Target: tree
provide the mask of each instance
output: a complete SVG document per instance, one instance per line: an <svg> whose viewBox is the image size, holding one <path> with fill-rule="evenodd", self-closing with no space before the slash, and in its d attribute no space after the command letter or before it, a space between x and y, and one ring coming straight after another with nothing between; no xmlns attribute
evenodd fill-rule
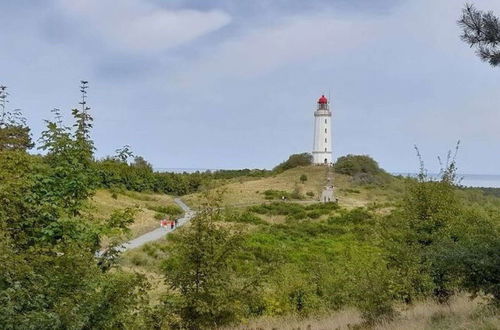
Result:
<svg viewBox="0 0 500 330"><path fill-rule="evenodd" d="M0 149L0 244L0 324L7 329L41 329L144 328L139 313L143 304L145 280L142 276L121 271L110 257L100 258L95 256L100 248L101 236L106 235L109 239L126 231L126 226L133 221L133 210L125 210L115 213L108 219L95 219L83 211L84 203L94 191L91 175L92 151L93 141L89 138L89 116L79 116L81 111L74 112L77 124L73 130L62 126L60 119L49 123L42 139L42 146L49 152L45 157L29 155L25 150L13 149ZM5 141L0 135L0 143Z"/></svg>
<svg viewBox="0 0 500 330"><path fill-rule="evenodd" d="M308 179L307 175L306 174L302 174L299 179L300 179L301 183L305 183Z"/></svg>
<svg viewBox="0 0 500 330"><path fill-rule="evenodd" d="M34 145L31 139L30 130L26 123L26 119L22 116L21 111L17 109L11 112L7 109L8 98L7 87L5 86L0 86L0 150L25 150L31 149Z"/></svg>
<svg viewBox="0 0 500 330"><path fill-rule="evenodd" d="M128 159L134 156L130 146L128 145L124 145L124 146L115 150L115 154L114 159L118 161L123 163L127 163Z"/></svg>
<svg viewBox="0 0 500 330"><path fill-rule="evenodd" d="M146 170L152 173L153 169L152 165L141 156L137 156L133 158L135 159L131 165L133 167L140 169Z"/></svg>
<svg viewBox="0 0 500 330"><path fill-rule="evenodd" d="M180 317L182 321L181 326L190 329L210 328L227 324L237 320L245 310L245 301L258 291L263 275L257 276L256 269L251 267L244 268L251 263L237 259L244 251L244 233L236 227L230 227L219 222L224 220L224 213L220 208L220 195L215 197L209 197L203 208L195 218L191 220L190 226L182 228L181 232L167 237L170 241L169 255L164 264L164 272L167 283L178 295L169 299L170 306Z"/></svg>
<svg viewBox="0 0 500 330"><path fill-rule="evenodd" d="M463 31L461 37L463 41L467 43L472 47L476 48L477 55L483 60L494 66L500 65L500 19L491 12L484 12L477 9L471 4L466 4L465 8L462 11L462 15L458 22Z"/></svg>
<svg viewBox="0 0 500 330"><path fill-rule="evenodd" d="M96 176L93 165L94 144L90 136L93 118L89 114L90 109L87 105L86 98L87 81L82 81L81 89L82 95L82 109L72 109L72 115L76 123L71 127L63 126L60 119L61 115L59 109L54 109L55 121L46 121L47 129L42 133L40 149L47 151L46 161L49 165L47 176L40 182L41 188L53 191L57 196L53 202L62 203L62 207L76 215L80 212L81 206L94 192L97 187Z"/></svg>

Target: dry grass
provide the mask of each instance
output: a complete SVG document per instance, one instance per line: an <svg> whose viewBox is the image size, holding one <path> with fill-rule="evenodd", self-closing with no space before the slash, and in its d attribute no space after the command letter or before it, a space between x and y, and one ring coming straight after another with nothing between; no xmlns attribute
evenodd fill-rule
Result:
<svg viewBox="0 0 500 330"><path fill-rule="evenodd" d="M296 167L274 176L265 178L248 180L243 179L220 186L216 188L225 190L223 203L227 206L238 207L243 207L268 202L264 197L263 192L270 189L285 191L290 193L296 189L305 197L304 202L313 202L318 201L322 190L327 183L327 168L321 166ZM394 200L401 192L401 185L396 178L392 184L385 187L369 186L357 185L352 182L351 177L345 175L335 174L333 178L335 189L335 193L341 206L350 209L357 207L366 206L375 203L384 203ZM202 199L201 193L195 193L182 198L191 206L195 208L199 206ZM302 184L299 179L302 174L306 174L308 178L306 182ZM307 192L313 192L315 196L311 197L306 195Z"/></svg>
<svg viewBox="0 0 500 330"><path fill-rule="evenodd" d="M162 206L175 205L173 197L163 194L152 194L146 193L128 192L125 194L118 193L116 199L112 197L112 192L108 190L98 190L95 195L91 200L90 207L90 211L96 218L107 218L116 210L131 207L136 207L140 209L135 218L135 222L129 227L131 231L130 236L135 237L139 236L152 230L159 226L159 220L154 218L156 212L147 208L149 206L157 207Z"/></svg>
<svg viewBox="0 0 500 330"><path fill-rule="evenodd" d="M487 330L500 329L500 320L494 309L489 309L481 298L471 300L465 296L458 296L447 305L441 305L431 301L422 302L404 310L399 310L399 315L394 320L371 326L364 323L360 315L356 310L348 309L337 312L329 316L303 319L296 317L266 317L251 321L240 326L223 328L227 329L256 330L273 330L296 329L306 330L355 329L398 330L403 329L408 330L427 329L431 330L444 329L482 329Z"/></svg>
<svg viewBox="0 0 500 330"><path fill-rule="evenodd" d="M274 176L253 180L241 180L237 182L232 182L222 186L225 192L223 203L227 206L240 207L262 203L267 201L264 197L264 191L271 189L291 192L297 189L308 200L316 200L326 180L326 168L317 166L301 167L295 168ZM200 193L187 195L184 199L187 203L195 207L199 205L202 197ZM302 174L306 174L309 179L302 184L299 179ZM311 197L304 195L311 190L316 197Z"/></svg>

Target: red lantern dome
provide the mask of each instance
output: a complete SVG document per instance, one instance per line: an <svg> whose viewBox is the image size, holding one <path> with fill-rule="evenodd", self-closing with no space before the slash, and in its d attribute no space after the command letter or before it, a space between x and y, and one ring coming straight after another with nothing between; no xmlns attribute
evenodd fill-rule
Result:
<svg viewBox="0 0 500 330"><path fill-rule="evenodd" d="M318 103L319 104L328 104L328 102L327 98L323 95L319 98Z"/></svg>

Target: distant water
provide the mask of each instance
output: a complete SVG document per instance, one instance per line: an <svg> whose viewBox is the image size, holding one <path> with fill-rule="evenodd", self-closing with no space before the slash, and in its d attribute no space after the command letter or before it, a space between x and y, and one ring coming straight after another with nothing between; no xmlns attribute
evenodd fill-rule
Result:
<svg viewBox="0 0 500 330"><path fill-rule="evenodd" d="M500 188L500 175L489 175L469 174L465 174L463 175L459 175L459 178L463 178L460 183L465 186L472 187L483 187Z"/></svg>
<svg viewBox="0 0 500 330"><path fill-rule="evenodd" d="M457 174L458 179L460 184L467 187L477 187L496 188L500 188L500 175L493 175L471 174ZM396 175L413 176L417 175L413 173L392 173ZM429 176L436 178L439 176L436 174L429 174Z"/></svg>

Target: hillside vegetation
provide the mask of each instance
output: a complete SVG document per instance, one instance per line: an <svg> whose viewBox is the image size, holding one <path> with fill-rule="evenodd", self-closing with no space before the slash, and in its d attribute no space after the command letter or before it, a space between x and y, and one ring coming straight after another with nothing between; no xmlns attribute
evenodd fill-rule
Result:
<svg viewBox="0 0 500 330"><path fill-rule="evenodd" d="M362 183L347 175L335 175L344 179L344 198L359 199L360 207L345 203L316 203L312 200L285 201L269 199L263 194L253 201L256 205L243 205L237 202L248 196L259 195L251 190L258 186L285 189L300 184L300 175L305 174L319 185L327 170L323 167L297 167L268 178L229 183L228 187L246 187L251 189L241 189L238 199L216 193L219 188L199 197L201 214L190 225L162 241L125 253L121 264L156 278L167 277L167 285L158 287L150 293L152 297L168 297L171 309L161 318L171 326L186 325L204 328L227 323L232 324L256 318L243 328L288 328L282 325L296 326L357 325L366 328L406 326L416 328L454 328L463 324L495 327L496 307L483 312L476 302L467 302L463 294L456 300L455 295L464 292L480 295L487 302L496 300L499 293L498 273L500 266L495 250L499 249L500 199L485 195L479 190L463 190L448 181L454 176L444 173L442 181L391 178L383 183ZM345 312L334 312L348 308L351 319L345 324ZM447 311L441 304L450 302L456 307ZM195 268L204 275L197 280ZM203 294L193 290L197 285ZM290 178L296 178L297 182L290 183Z"/></svg>
<svg viewBox="0 0 500 330"><path fill-rule="evenodd" d="M281 199L281 196L286 196L288 201L311 203L318 201L321 192L327 183L328 168L310 165L303 167L296 167L265 178L252 178L242 177L230 183L216 186L218 187L212 189L224 191L222 202L224 206L242 207ZM365 183L350 175L334 173L332 179L339 205L348 208L367 206L375 203L380 204L395 202L403 194L405 178L398 178L387 175L382 183L378 182ZM196 193L182 197L187 203L195 208L199 207L203 198L203 193ZM302 182L299 178L304 174L308 179Z"/></svg>
<svg viewBox="0 0 500 330"><path fill-rule="evenodd" d="M159 221L167 216L178 217L184 212L175 203L172 197L166 194L150 193L140 193L132 191L122 190L108 190L100 189L91 197L88 210L89 213L100 219L104 219L109 218L112 214L118 210L126 208L136 209L134 220L128 227L130 231L122 239L134 238L159 227Z"/></svg>

